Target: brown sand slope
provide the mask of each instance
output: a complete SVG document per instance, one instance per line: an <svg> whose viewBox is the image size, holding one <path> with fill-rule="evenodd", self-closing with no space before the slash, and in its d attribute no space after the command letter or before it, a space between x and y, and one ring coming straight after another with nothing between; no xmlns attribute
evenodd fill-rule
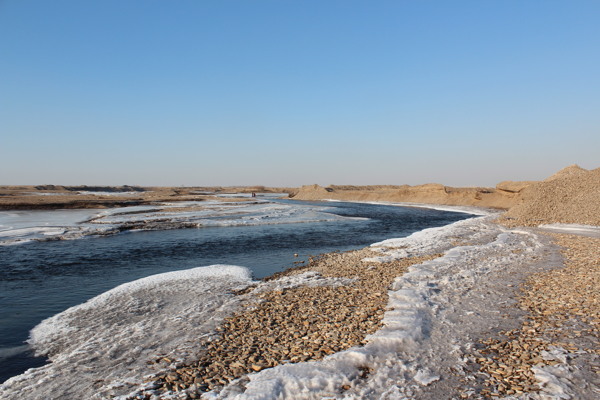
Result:
<svg viewBox="0 0 600 400"><path fill-rule="evenodd" d="M576 165L572 165L563 169L541 182L529 181L503 181L494 188L456 188L435 184L429 184L417 186L334 186L322 187L317 185L303 186L292 198L302 200L319 200L328 199L352 201L381 201L463 206L473 206L505 209L509 211L501 218L501 222L513 226L520 225L533 226L552 223L570 223L592 225L600 225L600 168L589 171Z"/></svg>
<svg viewBox="0 0 600 400"><path fill-rule="evenodd" d="M570 166L560 171L556 174L542 182L529 186L522 191L519 203L510 209L503 217L503 221L513 225L523 225L532 226L553 223L568 223L594 225L600 225L600 168L588 171L576 166Z"/></svg>
<svg viewBox="0 0 600 400"><path fill-rule="evenodd" d="M474 206L507 209L517 203L519 192L525 185L519 186L517 182L508 189L504 187L498 188L455 188L437 184L428 184L416 186L336 186L322 187L318 185L302 186L293 198L300 200L316 200L329 199L355 201L374 201L407 202L430 204L465 206Z"/></svg>

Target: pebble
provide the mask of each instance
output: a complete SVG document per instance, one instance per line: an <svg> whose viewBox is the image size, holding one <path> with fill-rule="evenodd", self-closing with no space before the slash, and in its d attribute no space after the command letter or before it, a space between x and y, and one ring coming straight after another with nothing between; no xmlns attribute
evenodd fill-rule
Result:
<svg viewBox="0 0 600 400"><path fill-rule="evenodd" d="M361 261L374 253L368 248L349 252L336 252L310 258L308 264L278 274L270 280L283 276L297 274L310 270L318 272L324 277L355 278L352 284L345 286L303 286L261 293L253 297L256 301L250 301L245 309L225 320L219 330L220 336L216 339L198 346L203 346L201 358L193 363L178 368L158 378L157 383L163 390L179 390L196 395L223 386L244 375L282 364L322 359L328 355L365 343L365 337L379 329L388 300L387 291L393 280L404 273L408 266L435 258L440 255L409 258L375 265Z"/></svg>

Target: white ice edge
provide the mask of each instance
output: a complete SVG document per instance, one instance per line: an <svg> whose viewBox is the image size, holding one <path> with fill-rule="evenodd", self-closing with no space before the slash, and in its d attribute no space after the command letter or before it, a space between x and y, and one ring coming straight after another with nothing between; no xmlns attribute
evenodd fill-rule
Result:
<svg viewBox="0 0 600 400"><path fill-rule="evenodd" d="M541 398L560 399L567 400L573 398L573 384L570 379L572 372L567 362L569 352L561 347L551 345L548 351L542 351L541 355L544 360L558 362L554 365L549 365L539 364L531 368L540 389Z"/></svg>
<svg viewBox="0 0 600 400"><path fill-rule="evenodd" d="M556 223L554 224L545 224L539 225L539 228L547 231L563 233L567 233L597 237L600 237L600 226L589 225L575 224L570 224Z"/></svg>
<svg viewBox="0 0 600 400"><path fill-rule="evenodd" d="M157 274L142 278L122 284L91 299L86 302L66 310L72 312L98 307L104 303L108 303L115 298L124 294L169 284L174 281L189 281L200 279L229 278L236 281L249 283L252 279L251 271L247 267L219 264L208 266L200 267ZM33 342L35 342L37 330L42 326L54 318L52 317L44 321L32 331L32 336Z"/></svg>
<svg viewBox="0 0 600 400"><path fill-rule="evenodd" d="M143 382L148 375L162 370L166 366L151 363L162 355L176 361L193 361L198 350L198 340L215 334L222 320L238 308L242 297L230 293L255 283L248 268L229 265L213 265L153 275L123 284L43 321L31 331L30 344L37 354L50 356L51 363L42 367L31 369L23 374L10 379L0 386L0 398L19 398L25 394L31 398L43 398L47 393L66 398L117 398L143 386ZM350 284L353 279L341 278L325 278L313 270L299 274L259 283L255 293L301 286L338 286ZM6 349L5 354L28 350L29 345L13 349ZM90 380L104 382L100 387L91 387ZM80 372L72 374L74 368Z"/></svg>
<svg viewBox="0 0 600 400"><path fill-rule="evenodd" d="M168 356L176 360L193 360L198 349L198 340L213 335L223 318L231 314L239 305L239 296L233 296L232 291L244 288L253 283L250 270L244 267L228 265L214 265L154 275L123 284L41 322L31 332L29 341L36 354L47 355L52 362L42 367L31 369L0 384L0 399L45 398L50 392L54 398L111 398L141 384L146 375L161 370L166 366L152 363L161 356ZM96 388L89 384L95 381L104 383Z"/></svg>
<svg viewBox="0 0 600 400"><path fill-rule="evenodd" d="M437 210L463 213L481 216L493 215L501 213L501 211L487 208L472 206L463 206L439 205L423 203L401 202L371 201L356 201L332 199L325 199L322 201L335 202L346 202L364 204L383 205L405 207L421 208Z"/></svg>
<svg viewBox="0 0 600 400"><path fill-rule="evenodd" d="M29 344L41 355L51 354L57 352L56 343L74 331L89 329L82 322L94 322L95 327L97 321L90 321L86 313L104 309L114 308L117 303L124 306L124 317L127 312L127 305L131 309L138 307L146 308L153 302L159 312L168 305L177 305L174 299L180 295L173 292L175 288L182 289L194 284L190 291L205 286L206 292L210 291L217 281L226 287L220 295L224 295L231 287L246 286L252 282L251 271L244 267L228 265L213 265L153 275L123 284L94 297L86 302L70 308L52 317L48 318L33 328L30 334ZM151 321L155 314L150 314L145 316ZM172 299L164 299L165 296L172 296ZM115 320L119 324L128 322ZM150 306L147 311L152 311Z"/></svg>

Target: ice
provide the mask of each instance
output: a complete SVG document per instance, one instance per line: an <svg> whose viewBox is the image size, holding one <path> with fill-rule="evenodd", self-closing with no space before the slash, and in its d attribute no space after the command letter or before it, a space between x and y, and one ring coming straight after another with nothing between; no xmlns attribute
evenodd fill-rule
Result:
<svg viewBox="0 0 600 400"><path fill-rule="evenodd" d="M12 244L40 240L47 240L59 237L70 238L82 237L88 230L83 223L97 214L98 210L89 209L87 210L61 210L39 211L0 211L0 245Z"/></svg>
<svg viewBox="0 0 600 400"><path fill-rule="evenodd" d="M573 398L573 393L570 387L568 376L571 375L566 366L562 365L553 366L545 365L543 366L534 366L532 368L541 390L537 398L544 400L557 400L562 399L567 400Z"/></svg>
<svg viewBox="0 0 600 400"><path fill-rule="evenodd" d="M562 348L555 346L550 346L548 351L541 351L541 355L544 360L557 361L561 363L566 363L568 356L568 351Z"/></svg>
<svg viewBox="0 0 600 400"><path fill-rule="evenodd" d="M313 287L326 286L342 286L351 284L356 279L346 278L326 278L321 276L318 272L312 271L308 271L303 273L295 275L282 277L276 280L268 281L264 282L254 290L254 293L259 294L257 293L286 289L301 286Z"/></svg>
<svg viewBox="0 0 600 400"><path fill-rule="evenodd" d="M444 251L452 248L459 243L459 238L469 235L469 240L476 240L481 237L485 236L490 228L486 224L474 229L472 219L468 219L457 222L451 225L453 233L449 235L447 230L442 230L438 228L431 228L416 232L406 237L385 240L371 245L373 249L378 251L383 255L367 259L368 261L377 262L384 262L399 258L422 255L434 252ZM479 217L475 219L482 219L486 217Z"/></svg>
<svg viewBox="0 0 600 400"><path fill-rule="evenodd" d="M595 237L600 237L600 227L598 226L587 225L573 224L561 224L557 223L555 224L548 224L540 225L539 228L548 231L560 233L568 233L586 236Z"/></svg>
<svg viewBox="0 0 600 400"><path fill-rule="evenodd" d="M135 388L143 387L146 376L164 369L167 365L150 363L163 355L176 362L193 360L199 349L198 340L215 334L216 328L224 318L239 307L242 296L232 296L232 291L255 285L247 268L235 266L216 265L155 275L121 285L44 321L32 330L30 342L37 354L47 355L52 362L44 367L29 370L25 374L9 379L0 389L2 399L41 398L49 392L58 398L110 398L127 395ZM261 283L254 293L300 286L337 286L351 283L353 279L325 278L312 270L298 275ZM93 388L88 382L102 382Z"/></svg>
<svg viewBox="0 0 600 400"><path fill-rule="evenodd" d="M256 192L254 198L285 198L289 196L288 193L270 193ZM251 193L234 193L230 194L224 193L220 193L215 195L216 197L227 198L253 198Z"/></svg>
<svg viewBox="0 0 600 400"><path fill-rule="evenodd" d="M414 377L415 381L424 386L426 386L440 379L440 377L441 376L432 374L428 369L422 369L417 372Z"/></svg>
<svg viewBox="0 0 600 400"><path fill-rule="evenodd" d="M62 196L66 195L64 193L46 192L27 192L23 194L37 196Z"/></svg>
<svg viewBox="0 0 600 400"><path fill-rule="evenodd" d="M356 203L393 206L405 207L424 208L442 211L446 211L463 213L481 216L493 215L498 214L497 210L482 208L483 207L466 206L462 206L440 205L420 203L404 202L369 201L353 201ZM336 202L343 202L343 201L332 199L327 199L323 201Z"/></svg>
<svg viewBox="0 0 600 400"><path fill-rule="evenodd" d="M547 400L570 399L585 398L580 395L581 388L586 388L588 392L600 393L598 389L597 371L595 369L596 362L594 360L595 357L590 359L586 351L570 352L563 348L558 346L549 346L548 351L542 351L541 355L544 360L553 362L553 365L538 364L532 368L540 390L536 399Z"/></svg>
<svg viewBox="0 0 600 400"><path fill-rule="evenodd" d="M156 275L121 285L82 304L71 308L42 322L32 330L30 342L37 354L48 356L51 362L43 367L28 370L25 374L11 378L0 387L0 399L45 398L52 392L52 398L85 398L92 399L109 398L126 393L142 384L145 376L166 366L154 363L161 356L170 357L173 361L192 360L198 350L198 340L212 335L220 322L238 307L239 299L230 292L247 287L252 283L250 271L242 266L215 265Z"/></svg>
<svg viewBox="0 0 600 400"><path fill-rule="evenodd" d="M31 348L27 345L21 345L23 346L18 346L7 348L0 348L0 359L5 358L9 358L27 351Z"/></svg>
<svg viewBox="0 0 600 400"><path fill-rule="evenodd" d="M340 220L345 218L326 212L325 207L314 207L272 203L261 201L249 203L241 202L234 203L208 202L182 205L169 203L158 209L153 209L142 212L146 210L133 210L136 212L114 212L110 214L101 216L92 221L97 224L112 224L116 225L136 223L141 224L157 221L173 223L192 224L199 226L233 226L315 222ZM181 206L190 207L196 206L199 208L190 211L180 210ZM178 211L174 212L169 209L177 207Z"/></svg>
<svg viewBox="0 0 600 400"><path fill-rule="evenodd" d="M65 228L53 227L32 227L30 228L26 228L8 229L0 231L0 238L5 237L24 237L40 235L48 235L61 234L65 232Z"/></svg>
<svg viewBox="0 0 600 400"><path fill-rule="evenodd" d="M59 239L63 240L74 239L94 235L108 235L126 231L154 230L184 228L194 228L214 226L246 226L337 221L355 219L336 215L328 207L318 206L275 203L267 199L238 202L214 201L171 203L163 203L150 206L139 206L123 207L106 210L65 210L43 211L0 212L0 245Z"/></svg>

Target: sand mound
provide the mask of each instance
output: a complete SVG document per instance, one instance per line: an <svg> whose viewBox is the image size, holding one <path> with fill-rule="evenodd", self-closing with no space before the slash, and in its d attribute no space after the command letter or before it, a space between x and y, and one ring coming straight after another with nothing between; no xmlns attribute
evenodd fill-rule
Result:
<svg viewBox="0 0 600 400"><path fill-rule="evenodd" d="M301 187L297 193L293 196L295 199L310 200L319 200L332 198L328 194L334 190L330 188L327 189L316 184L313 185L305 185Z"/></svg>
<svg viewBox="0 0 600 400"><path fill-rule="evenodd" d="M553 223L568 223L594 225L600 225L600 168L589 171L574 165L560 171L544 181L525 188L521 193L521 201L507 212L502 219L512 225L526 225L530 226Z"/></svg>
<svg viewBox="0 0 600 400"><path fill-rule="evenodd" d="M548 182L560 179L579 176L584 175L589 171L580 167L576 164L574 164L569 166L562 169L553 175L545 179L544 182Z"/></svg>

